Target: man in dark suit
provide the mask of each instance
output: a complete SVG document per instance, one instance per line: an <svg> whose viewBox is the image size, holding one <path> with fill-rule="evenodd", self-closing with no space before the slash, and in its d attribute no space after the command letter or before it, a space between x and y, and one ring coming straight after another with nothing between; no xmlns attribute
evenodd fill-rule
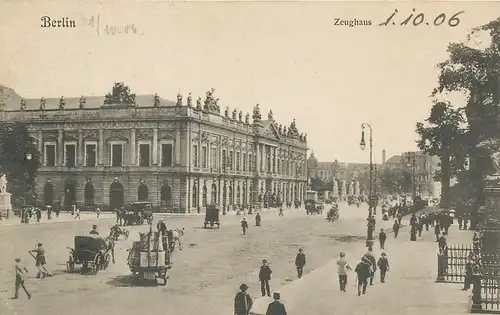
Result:
<svg viewBox="0 0 500 315"><path fill-rule="evenodd" d="M272 270L271 272L271 270L267 263L267 259L266 261L264 258L263 263L261 267L260 266L259 279L261 283L261 290L262 296L265 296L267 291L267 296L271 297L270 292L269 280L271 279Z"/></svg>
<svg viewBox="0 0 500 315"><path fill-rule="evenodd" d="M280 302L279 301L280 297L280 293L275 292L274 294L273 292L273 297L274 301L269 304L266 313L266 315L287 315L287 313L284 305Z"/></svg>
<svg viewBox="0 0 500 315"><path fill-rule="evenodd" d="M253 302L250 296L246 291L247 291L248 287L244 282L240 287L240 291L236 294L234 302L234 314L237 315L248 315L253 303Z"/></svg>
<svg viewBox="0 0 500 315"><path fill-rule="evenodd" d="M301 278L303 273L303 269L306 264L306 257L301 247L299 250L299 252L296 256L295 263L298 275L298 278Z"/></svg>

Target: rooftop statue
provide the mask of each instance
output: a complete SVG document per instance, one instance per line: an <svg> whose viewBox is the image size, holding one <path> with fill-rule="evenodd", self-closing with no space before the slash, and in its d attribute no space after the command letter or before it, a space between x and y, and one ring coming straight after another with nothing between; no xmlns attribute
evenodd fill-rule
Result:
<svg viewBox="0 0 500 315"><path fill-rule="evenodd" d="M252 119L253 117L254 122L260 122L262 117L261 116L260 107L259 109L259 104L256 104L256 105L253 110L253 114Z"/></svg>
<svg viewBox="0 0 500 315"><path fill-rule="evenodd" d="M286 136L288 135L287 131L287 127L285 125L283 128L283 135Z"/></svg>
<svg viewBox="0 0 500 315"><path fill-rule="evenodd" d="M280 135L281 135L283 131L282 128L283 130L283 126L280 124L279 123L278 132Z"/></svg>
<svg viewBox="0 0 500 315"><path fill-rule="evenodd" d="M250 115L248 112L245 116L245 123L248 124L250 123Z"/></svg>
<svg viewBox="0 0 500 315"><path fill-rule="evenodd" d="M43 96L40 100L40 110L44 110L46 106L46 101Z"/></svg>
<svg viewBox="0 0 500 315"><path fill-rule="evenodd" d="M153 106L156 107L160 106L160 98L157 93L155 93L154 98L154 102Z"/></svg>
<svg viewBox="0 0 500 315"><path fill-rule="evenodd" d="M206 92L205 105L205 109L211 112L220 113L220 108L218 103L219 99L215 99L214 94L215 90L216 89L212 88L210 90Z"/></svg>
<svg viewBox="0 0 500 315"><path fill-rule="evenodd" d="M26 110L26 100L22 99L20 105L20 110L22 111Z"/></svg>
<svg viewBox="0 0 500 315"><path fill-rule="evenodd" d="M136 105L136 99L135 101L136 95L133 93L131 93L130 88L123 83L125 82L118 82L113 85L112 92L105 95L104 104L109 105L113 104L117 104Z"/></svg>
<svg viewBox="0 0 500 315"><path fill-rule="evenodd" d="M65 105L66 103L63 97L62 95L59 101L59 109L61 109L61 110L65 108Z"/></svg>
<svg viewBox="0 0 500 315"><path fill-rule="evenodd" d="M224 113L225 115L225 117L229 117L229 107L227 106Z"/></svg>
<svg viewBox="0 0 500 315"><path fill-rule="evenodd" d="M182 106L182 100L183 98L181 94L179 92L177 95L177 101L176 105L178 106Z"/></svg>
<svg viewBox="0 0 500 315"><path fill-rule="evenodd" d="M271 109L268 114L268 120L272 121L273 119L273 112Z"/></svg>
<svg viewBox="0 0 500 315"><path fill-rule="evenodd" d="M235 120L237 119L237 111L235 108L232 113L232 119Z"/></svg>
<svg viewBox="0 0 500 315"><path fill-rule="evenodd" d="M190 107L192 106L192 98L191 94L193 93L189 93L187 99L187 106Z"/></svg>
<svg viewBox="0 0 500 315"><path fill-rule="evenodd" d="M290 136L297 137L299 135L298 130L296 126L296 122L294 118L292 122L290 125L289 130Z"/></svg>
<svg viewBox="0 0 500 315"><path fill-rule="evenodd" d="M86 100L83 95L82 95L79 100L79 108L82 109L83 109L86 103Z"/></svg>
<svg viewBox="0 0 500 315"><path fill-rule="evenodd" d="M202 105L201 104L202 100L201 97L198 97L196 104L196 109L200 110L202 109Z"/></svg>
<svg viewBox="0 0 500 315"><path fill-rule="evenodd" d="M238 117L240 122L243 122L243 113L244 112L240 111Z"/></svg>

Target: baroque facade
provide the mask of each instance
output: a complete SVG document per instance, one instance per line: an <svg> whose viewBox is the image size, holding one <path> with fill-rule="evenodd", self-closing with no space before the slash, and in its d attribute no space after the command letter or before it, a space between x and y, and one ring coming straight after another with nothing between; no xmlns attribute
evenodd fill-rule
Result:
<svg viewBox="0 0 500 315"><path fill-rule="evenodd" d="M252 117L235 109L230 113L228 108L221 114L217 99L213 95L214 90L208 91L204 102L199 97L194 106L190 93L185 103L181 95L177 95L177 103L162 99L156 95L144 96L129 95L128 87L116 83L113 92L104 97L40 99L23 99L14 92L3 98L2 119L9 121L20 121L27 124L29 133L35 140L43 160L37 179L37 193L44 204L79 205L90 207L97 205L113 209L134 201L151 201L165 211L184 212L198 211L212 203L229 206L263 202L272 198L279 198L284 202L302 201L307 187L307 137L298 131L295 121L284 127L276 122L271 111L266 121L262 119L259 105L255 106Z"/></svg>

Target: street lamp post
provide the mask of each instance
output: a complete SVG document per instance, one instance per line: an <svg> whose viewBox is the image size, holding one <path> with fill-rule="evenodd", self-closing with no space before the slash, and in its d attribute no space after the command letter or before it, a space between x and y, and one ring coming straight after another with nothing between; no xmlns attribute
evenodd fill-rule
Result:
<svg viewBox="0 0 500 315"><path fill-rule="evenodd" d="M26 201L28 194L27 189L27 185L26 180L23 181L23 182L23 195L24 193L23 200L23 207L21 211L21 223L25 223L25 215ZM27 168L28 164L32 158L32 154L31 153L27 153L25 156L26 160L27 160L27 164L25 168L25 180L28 177L28 173Z"/></svg>
<svg viewBox="0 0 500 315"><path fill-rule="evenodd" d="M415 152L408 152L408 167L410 168L411 172L412 195L412 199L414 202L416 195L416 186L415 182L416 172L416 156Z"/></svg>
<svg viewBox="0 0 500 315"><path fill-rule="evenodd" d="M366 123L362 123L361 126L362 131L360 145L361 150L365 150L366 146L364 130L367 126L369 129L369 156L370 160L369 169L369 206L368 215L367 222L368 220L367 229L367 235L366 246L369 247L373 246L374 241L373 234L375 227L375 219L372 212L373 210L373 198L374 200L373 191L373 145L372 128L370 124Z"/></svg>

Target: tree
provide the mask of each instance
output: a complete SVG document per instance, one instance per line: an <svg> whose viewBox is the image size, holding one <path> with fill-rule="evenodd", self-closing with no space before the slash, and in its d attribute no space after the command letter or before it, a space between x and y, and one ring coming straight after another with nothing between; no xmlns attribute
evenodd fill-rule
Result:
<svg viewBox="0 0 500 315"><path fill-rule="evenodd" d="M40 155L35 144L34 139L30 137L25 125L17 122L16 123L0 122L0 172L6 175L8 181L7 190L13 195L13 203L25 201L30 204L36 197L35 188L36 175L40 164ZM27 160L27 154L31 154L31 159Z"/></svg>
<svg viewBox="0 0 500 315"><path fill-rule="evenodd" d="M122 82L117 82L119 83L115 83L112 89L112 93L105 94L105 98L104 103L108 105L113 104L117 104L136 105L136 99L135 101L136 95L130 92L130 88Z"/></svg>
<svg viewBox="0 0 500 315"><path fill-rule="evenodd" d="M465 120L461 110L453 108L448 102L435 102L431 110L429 117L425 120L426 124L419 122L416 125L416 131L420 138L416 141L418 146L425 154L432 156L436 156L440 159L441 169L438 175L441 182L441 207L448 207L450 200L450 180L462 168L467 149L464 142L465 136L465 131L462 127Z"/></svg>
<svg viewBox="0 0 500 315"><path fill-rule="evenodd" d="M399 169L384 168L380 173L379 177L380 185L382 192L391 194L400 193L407 193L411 192L412 186L412 181L411 174L405 170Z"/></svg>
<svg viewBox="0 0 500 315"><path fill-rule="evenodd" d="M468 131L464 140L470 156L470 167L471 171L468 178L473 183L475 199L480 203L484 202L483 190L484 176L488 169L489 151L478 144L500 134L500 88L500 31L500 18L473 30L468 37L469 41L465 43L451 43L448 48L450 55L448 60L438 65L440 71L438 88L434 89L433 96L445 94L451 92L460 92L466 97L465 110L468 126ZM478 38L483 35L487 35L488 39L482 40L482 44L490 40L486 48L470 47L471 38Z"/></svg>

